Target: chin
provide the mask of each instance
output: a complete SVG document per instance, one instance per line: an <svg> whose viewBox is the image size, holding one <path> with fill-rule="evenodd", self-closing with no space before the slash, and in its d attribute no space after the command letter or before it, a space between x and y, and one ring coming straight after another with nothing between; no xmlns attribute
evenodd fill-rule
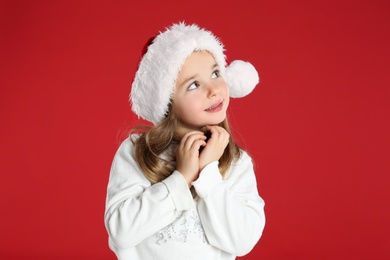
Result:
<svg viewBox="0 0 390 260"><path fill-rule="evenodd" d="M221 119L220 119L213 121L207 125L218 125L223 122L226 118L226 116L224 117Z"/></svg>

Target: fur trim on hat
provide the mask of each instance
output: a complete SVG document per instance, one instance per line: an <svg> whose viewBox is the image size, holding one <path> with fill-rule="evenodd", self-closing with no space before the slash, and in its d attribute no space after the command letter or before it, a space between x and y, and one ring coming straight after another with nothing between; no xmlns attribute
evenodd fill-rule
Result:
<svg viewBox="0 0 390 260"><path fill-rule="evenodd" d="M184 23L173 24L173 25L165 31L156 36L142 58L134 79L130 95L130 101L132 105L132 110L139 116L155 124L159 123L165 116L168 110L168 106L171 101L171 97L175 89L175 84L179 71L187 58L195 51L200 51L207 50L212 54L218 65L221 74L227 82L232 97L241 97L250 93L258 82L258 75L252 64L239 61L232 62L230 66L226 69L226 58L224 52L224 47L220 40L209 31L200 28L196 25L187 25Z"/></svg>

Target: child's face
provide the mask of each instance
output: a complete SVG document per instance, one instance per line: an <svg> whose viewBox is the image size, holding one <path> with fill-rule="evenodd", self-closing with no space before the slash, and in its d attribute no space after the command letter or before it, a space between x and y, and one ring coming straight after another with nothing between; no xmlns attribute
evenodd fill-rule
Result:
<svg viewBox="0 0 390 260"><path fill-rule="evenodd" d="M207 125L216 125L223 121L226 117L226 111L229 104L229 92L228 87L225 81L221 76L219 72L219 68L212 54L206 51L195 52L187 58L179 73L176 83L176 88L172 98L173 110L179 121L179 126L185 130L198 130Z"/></svg>

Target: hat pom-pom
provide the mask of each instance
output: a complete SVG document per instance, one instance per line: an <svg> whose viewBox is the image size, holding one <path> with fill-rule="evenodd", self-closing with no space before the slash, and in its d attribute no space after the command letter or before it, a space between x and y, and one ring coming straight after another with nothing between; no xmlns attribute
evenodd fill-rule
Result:
<svg viewBox="0 0 390 260"><path fill-rule="evenodd" d="M247 95L252 92L255 87L259 82L259 76L255 68L251 63L240 60L236 60L231 62L229 66L226 69L226 81L229 86L230 97L234 98L238 98L243 97Z"/></svg>

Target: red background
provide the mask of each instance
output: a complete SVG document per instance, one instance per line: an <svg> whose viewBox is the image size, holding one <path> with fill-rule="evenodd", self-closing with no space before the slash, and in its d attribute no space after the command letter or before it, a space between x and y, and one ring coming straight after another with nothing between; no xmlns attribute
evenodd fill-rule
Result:
<svg viewBox="0 0 390 260"><path fill-rule="evenodd" d="M262 81L249 97L231 101L231 121L240 142L252 155L255 162L259 190L266 203L267 224L262 238L253 251L241 259L390 259L389 155L390 47L390 5L388 1L251 1L215 1L0 1L1 40L0 89L0 168L1 178L0 201L0 259L116 259L108 248L103 219L106 188L111 161L118 146L132 126L139 122L131 112L128 102L130 87L144 44L159 31L177 21L194 22L214 32L225 44L229 61L236 59L248 60L257 67Z"/></svg>

